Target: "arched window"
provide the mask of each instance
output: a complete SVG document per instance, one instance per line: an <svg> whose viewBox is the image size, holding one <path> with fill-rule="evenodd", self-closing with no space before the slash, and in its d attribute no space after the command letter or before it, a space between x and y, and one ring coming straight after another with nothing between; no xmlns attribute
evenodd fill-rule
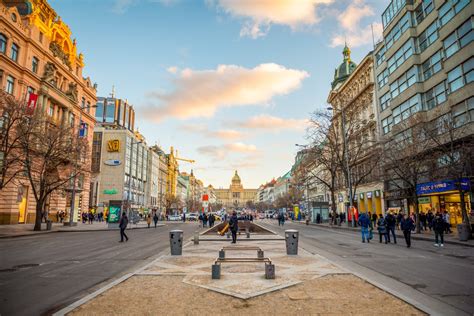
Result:
<svg viewBox="0 0 474 316"><path fill-rule="evenodd" d="M6 49L7 42L7 38L4 34L0 33L0 53L5 53Z"/></svg>
<svg viewBox="0 0 474 316"><path fill-rule="evenodd" d="M14 61L16 62L18 59L18 53L19 49L18 45L17 45L14 43L12 43L11 49L11 53L10 58Z"/></svg>

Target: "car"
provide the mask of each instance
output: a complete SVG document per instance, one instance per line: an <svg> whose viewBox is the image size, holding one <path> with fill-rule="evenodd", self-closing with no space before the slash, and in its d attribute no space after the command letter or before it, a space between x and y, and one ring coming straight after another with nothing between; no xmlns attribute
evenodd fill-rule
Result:
<svg viewBox="0 0 474 316"><path fill-rule="evenodd" d="M199 214L197 213L190 213L186 215L186 219L189 221L197 221L199 217Z"/></svg>
<svg viewBox="0 0 474 316"><path fill-rule="evenodd" d="M182 219L181 215L170 215L169 217L169 221L181 221Z"/></svg>
<svg viewBox="0 0 474 316"><path fill-rule="evenodd" d="M263 213L258 213L258 219L265 219L265 214Z"/></svg>

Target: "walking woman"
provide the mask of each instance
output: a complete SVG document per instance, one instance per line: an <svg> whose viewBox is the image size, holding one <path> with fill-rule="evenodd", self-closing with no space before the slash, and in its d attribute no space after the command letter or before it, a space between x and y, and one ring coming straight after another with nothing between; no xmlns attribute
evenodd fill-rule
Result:
<svg viewBox="0 0 474 316"><path fill-rule="evenodd" d="M379 242L382 243L382 236L384 236L385 242L386 245L388 240L387 237L387 229L385 220L382 214L380 214L377 223L377 229L379 233Z"/></svg>

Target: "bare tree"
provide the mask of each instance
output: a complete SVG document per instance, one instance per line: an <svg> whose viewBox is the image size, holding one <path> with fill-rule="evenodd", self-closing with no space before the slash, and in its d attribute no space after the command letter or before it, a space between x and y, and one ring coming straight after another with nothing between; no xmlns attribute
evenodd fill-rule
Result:
<svg viewBox="0 0 474 316"><path fill-rule="evenodd" d="M36 217L34 230L41 230L41 220L45 211L45 206L48 199L53 192L70 189L76 186L75 179L80 184L85 174L90 172L87 161L88 157L88 148L87 139L79 138L73 127L64 122L62 123L54 121L50 118L40 111L36 111L34 115L30 116L23 124L18 125L16 132L19 136L23 157L23 168L26 177L32 189L36 203Z"/></svg>

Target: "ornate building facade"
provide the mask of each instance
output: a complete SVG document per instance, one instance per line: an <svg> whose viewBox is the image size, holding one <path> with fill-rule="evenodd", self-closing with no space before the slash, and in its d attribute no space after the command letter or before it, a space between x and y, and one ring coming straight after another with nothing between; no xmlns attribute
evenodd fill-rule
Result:
<svg viewBox="0 0 474 316"><path fill-rule="evenodd" d="M258 189L244 189L237 171L236 170L231 182L229 189L213 189L216 196L216 203L222 204L225 208L241 208L246 206L247 201L255 201Z"/></svg>
<svg viewBox="0 0 474 316"><path fill-rule="evenodd" d="M92 144L93 130L95 124L94 109L92 105L96 105L96 87L89 78L83 78L84 58L82 54L77 52L76 40L71 38L72 33L67 24L65 24L46 0L1 0L0 5L0 87L18 100L27 100L31 94L38 95L36 109L46 112L56 124L69 124L77 131L81 125L90 132L86 136L89 144ZM35 222L35 202L30 186L23 184L13 183L0 191L0 224L10 224ZM71 194L67 191L53 193L45 206L54 221L57 210L69 210L71 203ZM87 209L89 202L89 185L84 185L76 190L76 212ZM80 182L85 184L89 183L89 175L85 173ZM90 157L90 152L86 155Z"/></svg>

